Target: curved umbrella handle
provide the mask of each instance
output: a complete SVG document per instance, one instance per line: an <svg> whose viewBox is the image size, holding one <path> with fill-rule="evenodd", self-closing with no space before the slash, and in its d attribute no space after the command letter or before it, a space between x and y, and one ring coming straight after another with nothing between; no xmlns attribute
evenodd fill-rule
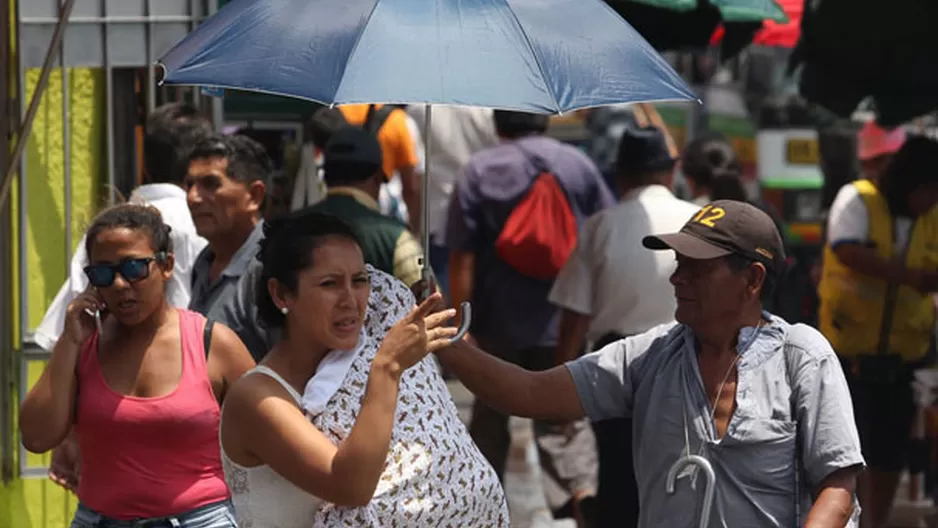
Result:
<svg viewBox="0 0 938 528"><path fill-rule="evenodd" d="M711 512L715 496L715 492L716 476L711 464L707 459L697 455L690 455L679 458L671 467L668 474L666 484L666 490L669 495L675 493L675 482L677 475L685 466L694 465L701 469L705 475L706 483L704 497L704 502L702 506L700 515L699 528L708 528L710 523Z"/></svg>
<svg viewBox="0 0 938 528"><path fill-rule="evenodd" d="M460 306L461 314L461 322L456 335L451 339L451 343L455 344L464 338L468 331L471 323L472 310L470 302L462 302Z"/></svg>

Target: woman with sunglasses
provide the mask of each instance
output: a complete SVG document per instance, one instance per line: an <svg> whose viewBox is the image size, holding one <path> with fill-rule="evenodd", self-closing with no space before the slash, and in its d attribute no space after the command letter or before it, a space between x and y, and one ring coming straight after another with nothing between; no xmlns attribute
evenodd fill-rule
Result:
<svg viewBox="0 0 938 528"><path fill-rule="evenodd" d="M57 446L74 428L83 464L77 492L80 503L71 528L142 525L152 528L227 528L236 526L218 449L220 404L229 386L253 366L253 360L234 333L222 325L209 325L201 315L169 306L163 295L174 265L169 229L153 207L127 204L114 207L99 215L88 230L86 248L90 261L85 271L92 286L69 305L64 330L41 377L24 400L19 418L23 444L30 452L43 453Z"/></svg>

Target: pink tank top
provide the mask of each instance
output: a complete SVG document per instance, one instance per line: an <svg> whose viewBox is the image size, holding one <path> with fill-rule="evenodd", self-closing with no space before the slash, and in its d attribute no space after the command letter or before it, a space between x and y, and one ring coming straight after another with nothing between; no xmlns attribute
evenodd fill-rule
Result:
<svg viewBox="0 0 938 528"><path fill-rule="evenodd" d="M171 516L226 499L231 496L224 479L219 446L220 411L208 377L203 340L205 318L194 312L178 309L182 350L182 374L177 388L168 395L154 398L141 398L119 394L108 386L100 370L97 354L98 336L94 335L82 351L78 369L79 386L75 426L82 459L82 471L78 491L79 500L89 508L107 517L122 520Z"/></svg>

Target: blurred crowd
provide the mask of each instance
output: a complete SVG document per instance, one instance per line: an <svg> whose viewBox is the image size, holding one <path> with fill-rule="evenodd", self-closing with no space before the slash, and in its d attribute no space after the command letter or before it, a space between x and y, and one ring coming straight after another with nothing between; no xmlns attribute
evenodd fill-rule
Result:
<svg viewBox="0 0 938 528"><path fill-rule="evenodd" d="M144 141L145 180L125 203L100 213L77 248L69 275L35 335L53 358L23 404L20 420L24 446L34 452L54 451L50 476L81 499L73 527L111 526L142 519L182 528L330 526L509 526L502 481L510 449L509 416L532 416L546 499L556 518L571 517L582 527L691 526L703 514L719 526L884 526L903 471L927 472L927 411L931 404L938 260L938 143L868 124L857 141L864 174L840 189L826 219L823 259L816 267L819 328L789 323L777 315L793 302L785 226L778 212L748 192L732 144L716 133L694 137L680 151L652 104L583 111L590 138L578 147L550 137L548 116L468 107L435 107L428 129L423 106L352 105L319 109L306 123L294 178L274 178L270 151L248 132L221 134L195 108L170 103L149 114ZM467 431L460 423L443 379L455 376L477 395ZM453 342L464 313L455 309L466 301L473 307L468 333ZM689 194L675 195L677 177Z"/></svg>

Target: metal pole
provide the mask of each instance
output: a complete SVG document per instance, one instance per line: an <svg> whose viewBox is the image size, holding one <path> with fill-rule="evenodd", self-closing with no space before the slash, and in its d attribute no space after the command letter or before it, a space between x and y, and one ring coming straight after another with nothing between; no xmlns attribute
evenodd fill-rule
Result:
<svg viewBox="0 0 938 528"><path fill-rule="evenodd" d="M113 100L114 92L109 49L108 25L106 21L102 26L103 36L103 66L106 82L106 149L108 206L114 205L115 200L115 192L114 135L114 105ZM108 0L101 0L101 12L104 18L107 18Z"/></svg>
<svg viewBox="0 0 938 528"><path fill-rule="evenodd" d="M222 97L211 97L211 111L213 126L216 132L221 132L224 125L224 103ZM208 0L208 15L211 16L215 14L218 10L218 5L217 0Z"/></svg>
<svg viewBox="0 0 938 528"><path fill-rule="evenodd" d="M155 65L152 57L153 53L153 29L152 24L149 20L152 14L151 0L146 0L145 4L146 16L148 20L145 24L146 38L147 84L146 88L147 100L147 114L149 115L156 106L155 79Z"/></svg>
<svg viewBox="0 0 938 528"><path fill-rule="evenodd" d="M27 176L28 164L25 159L15 159L22 156L22 148L19 153L13 155L10 161L12 166L19 166L17 196L17 249L18 271L17 275L18 291L19 338L16 343L21 354L25 347L29 326L29 283L27 270L29 261L28 242L28 180ZM18 116L28 121L26 110L26 81L25 76L27 70L23 53L17 47L17 96L19 105ZM20 362L17 382L19 401L24 398L28 381L27 363L24 357ZM28 456L22 442L17 441L19 465L19 474L23 474L27 464ZM44 89L41 76L35 89L30 107L36 102ZM25 146L27 134L19 133L17 139ZM22 24L17 19L16 34L21 36ZM0 206L4 205L4 198L0 194ZM57 47L50 44L50 52Z"/></svg>
<svg viewBox="0 0 938 528"><path fill-rule="evenodd" d="M188 5L189 20L188 25L188 32L190 33L195 29L196 25L195 21L196 17L196 11L195 0L189 0ZM196 109L201 110L203 105L203 99L200 88L197 86L193 86L192 91L193 105ZM211 0L214 4L218 0Z"/></svg>
<svg viewBox="0 0 938 528"><path fill-rule="evenodd" d="M12 270L5 267L0 273L0 485L11 481L14 475L14 446L12 427L12 386L13 356L12 352L14 331L12 327L13 311ZM12 76L8 73L17 69L11 67L10 32L10 0L0 0L0 65L2 65L0 77L0 136L5 142L9 136L10 114L12 108L9 88ZM11 249L14 238L11 209L6 205L0 204L0 262L11 262ZM6 166L7 148L0 148L0 166Z"/></svg>
<svg viewBox="0 0 938 528"><path fill-rule="evenodd" d="M60 18L55 27L49 47L44 58L38 83L32 96L23 122L17 132L17 140L10 159L3 176L2 185L0 189L0 207L4 206L12 184L12 177L25 149L32 125L38 111L39 104L47 86L53 62L59 49L69 17L74 6L76 0L65 0Z"/></svg>
<svg viewBox="0 0 938 528"><path fill-rule="evenodd" d="M70 256L72 252L72 176L70 158L70 119L69 110L70 106L69 95L69 72L66 61L66 39L63 31L59 52L59 61L61 68L62 111L63 127L62 131L63 139L63 174L64 188L65 252L66 258L65 263L66 277L68 277L70 268ZM64 8L64 1L60 0L60 14Z"/></svg>
<svg viewBox="0 0 938 528"><path fill-rule="evenodd" d="M430 212L429 189L431 167L430 162L432 151L432 136L431 132L432 120L432 105L426 104L425 111L424 128L423 132L425 148L424 157L424 168L421 180L422 201L423 205L421 215L420 225L423 250L423 256L421 264L421 277L423 284L423 291L419 302L431 295L430 280L433 275L430 260L430 241L429 216ZM450 342L455 343L462 340L471 326L472 312L470 302L462 302L460 306L461 314L457 333Z"/></svg>
<svg viewBox="0 0 938 528"><path fill-rule="evenodd" d="M69 24L74 25L129 24L140 24L148 22L159 24L176 23L176 24L189 22L189 18L183 15L169 15L146 17L148 16L84 16L78 15L69 19ZM56 23L58 19L53 17L30 17L20 22L26 25L46 25Z"/></svg>
<svg viewBox="0 0 938 528"><path fill-rule="evenodd" d="M432 121L432 105L425 105L424 138L425 149L424 156L424 167L421 184L422 200L422 209L420 223L421 234L423 249L423 259L421 273L422 279L427 279L431 276L430 251L429 214L430 214L429 185L431 168L430 164L432 149L432 135L431 131Z"/></svg>

